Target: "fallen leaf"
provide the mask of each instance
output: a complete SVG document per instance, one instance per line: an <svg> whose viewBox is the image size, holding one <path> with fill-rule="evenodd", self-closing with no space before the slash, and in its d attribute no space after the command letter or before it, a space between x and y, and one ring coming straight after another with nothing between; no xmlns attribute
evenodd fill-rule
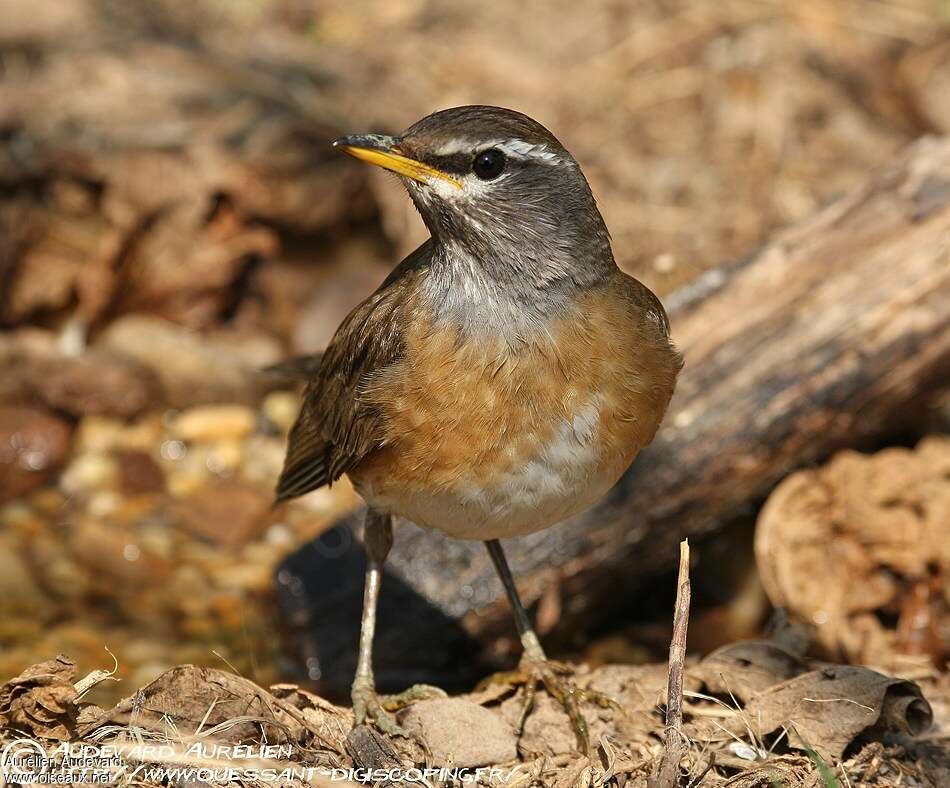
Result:
<svg viewBox="0 0 950 788"><path fill-rule="evenodd" d="M916 585L932 577L945 578L950 570L950 541L946 537L947 516L950 511L950 441L942 435L924 438L914 450L894 446L869 455L843 450L824 466L791 474L772 492L757 521L755 540L756 559L763 585L773 606L785 608L797 619L814 625L817 640L827 654L854 663L890 666L897 651L908 650L892 627L886 627L878 613L899 608ZM941 664L944 657L939 638L924 632L916 648L926 648L935 664ZM947 604L938 596L932 599L934 614L939 619Z"/></svg>
<svg viewBox="0 0 950 788"><path fill-rule="evenodd" d="M746 705L741 718L732 723L743 732L748 722L761 738L779 732L784 728L795 732L789 738L789 745L800 749L805 743L826 759L838 758L860 734L896 731L916 736L932 724L933 714L930 706L915 683L887 676L867 668L855 666L829 666L796 677L754 695Z"/></svg>
<svg viewBox="0 0 950 788"><path fill-rule="evenodd" d="M0 687L0 722L3 726L17 729L41 738L60 740L69 740L75 728L78 712L77 706L78 694L72 682L76 672L74 661L63 655L59 655L54 659L32 665L15 678Z"/></svg>
<svg viewBox="0 0 950 788"><path fill-rule="evenodd" d="M165 731L170 720L179 732L186 735L199 733L217 742L234 744L260 741L262 734L270 743L291 743L309 745L313 737L324 743L328 730L325 720L302 714L293 704L278 698L249 680L220 670L192 665L180 665L169 670L101 716L82 731L83 735L109 722L128 724L147 729ZM337 725L334 729L342 736L342 729Z"/></svg>
<svg viewBox="0 0 950 788"><path fill-rule="evenodd" d="M707 656L690 671L691 675L701 680L711 693L731 695L743 702L748 701L753 695L788 679L806 672L809 668L800 658L771 641L761 640L734 643L721 647Z"/></svg>

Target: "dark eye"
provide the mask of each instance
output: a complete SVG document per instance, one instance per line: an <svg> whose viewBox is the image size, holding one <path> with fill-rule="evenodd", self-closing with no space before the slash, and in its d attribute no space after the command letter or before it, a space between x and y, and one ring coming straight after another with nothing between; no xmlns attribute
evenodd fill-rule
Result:
<svg viewBox="0 0 950 788"><path fill-rule="evenodd" d="M506 158L503 152L496 148L491 148L478 153L473 162L472 168L477 177L484 180L491 180L496 178L504 171L506 163Z"/></svg>

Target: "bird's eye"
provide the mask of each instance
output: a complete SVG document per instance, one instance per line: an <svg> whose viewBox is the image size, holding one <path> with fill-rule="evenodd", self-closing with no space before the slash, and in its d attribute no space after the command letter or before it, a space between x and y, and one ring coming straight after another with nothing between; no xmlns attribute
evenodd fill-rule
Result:
<svg viewBox="0 0 950 788"><path fill-rule="evenodd" d="M490 148L477 154L473 162L472 169L476 176L483 180L491 180L496 178L501 175L505 168L506 162L505 154L500 150L496 148Z"/></svg>

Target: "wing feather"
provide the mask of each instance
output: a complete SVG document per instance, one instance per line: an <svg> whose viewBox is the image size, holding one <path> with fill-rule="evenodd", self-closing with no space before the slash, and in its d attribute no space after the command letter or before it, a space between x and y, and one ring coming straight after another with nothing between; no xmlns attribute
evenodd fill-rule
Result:
<svg viewBox="0 0 950 788"><path fill-rule="evenodd" d="M380 413L361 398L361 392L377 373L401 358L404 351L404 334L411 298L422 271L428 266L431 246L428 241L408 257L395 269L377 291L355 308L341 324L305 390L301 411L291 431L283 469L277 487L277 502L293 498L336 480L382 444L385 426Z"/></svg>

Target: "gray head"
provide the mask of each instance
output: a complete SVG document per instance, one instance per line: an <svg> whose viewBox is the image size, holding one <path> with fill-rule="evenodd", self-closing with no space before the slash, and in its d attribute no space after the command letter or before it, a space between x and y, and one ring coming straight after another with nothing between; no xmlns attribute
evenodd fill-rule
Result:
<svg viewBox="0 0 950 788"><path fill-rule="evenodd" d="M436 254L455 266L473 269L468 272L487 287L501 287L521 300L538 298L540 291L559 291L600 282L615 269L607 231L588 184L576 161L545 126L518 112L490 106L467 106L439 111L415 123L399 136L359 135L343 138L334 143L357 157L398 173L433 237Z"/></svg>

